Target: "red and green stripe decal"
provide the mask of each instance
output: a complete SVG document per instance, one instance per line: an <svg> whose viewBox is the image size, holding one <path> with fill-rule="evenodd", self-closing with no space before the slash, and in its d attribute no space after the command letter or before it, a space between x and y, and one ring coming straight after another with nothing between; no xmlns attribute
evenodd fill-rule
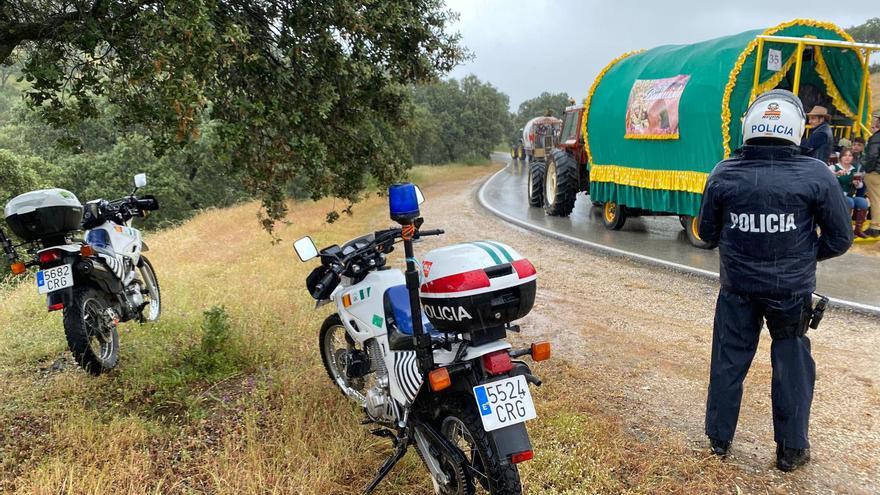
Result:
<svg viewBox="0 0 880 495"><path fill-rule="evenodd" d="M471 244L484 250L492 258L496 265L499 265L506 262L508 263L513 262L513 260L509 252L500 244L490 241L475 241L470 243ZM502 257L506 260L507 261L502 261Z"/></svg>

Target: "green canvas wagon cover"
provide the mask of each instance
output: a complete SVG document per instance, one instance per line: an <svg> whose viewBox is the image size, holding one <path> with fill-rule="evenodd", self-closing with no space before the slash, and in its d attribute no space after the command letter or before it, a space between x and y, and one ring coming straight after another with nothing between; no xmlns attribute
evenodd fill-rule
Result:
<svg viewBox="0 0 880 495"><path fill-rule="evenodd" d="M688 45L671 45L623 55L609 63L596 78L585 102L584 140L589 159L591 200L616 204L652 212L696 216L707 177L714 166L741 145L741 118L754 95L776 87L797 89L808 85L819 89L845 121L845 135L864 135L871 114L867 62L875 46L856 44L848 34L834 24L799 19L764 30L757 30Z"/></svg>

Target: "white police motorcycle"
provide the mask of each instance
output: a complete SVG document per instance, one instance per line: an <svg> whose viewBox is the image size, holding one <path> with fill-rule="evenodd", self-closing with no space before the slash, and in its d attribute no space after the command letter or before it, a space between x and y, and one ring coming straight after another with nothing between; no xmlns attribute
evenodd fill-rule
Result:
<svg viewBox="0 0 880 495"><path fill-rule="evenodd" d="M153 267L142 253L148 250L140 231L131 227L132 217L143 217L160 206L153 196L135 197L134 193L146 184L146 175L138 174L135 178L135 188L131 195L114 201L96 200L82 205L71 192L60 189L44 189L23 194L11 200L5 207L5 219L13 233L22 239L32 259L26 262L19 261L11 240L0 229L0 242L14 274L24 274L28 267L38 267L35 277L38 293L46 296L48 312L63 310L63 322L69 348L80 366L96 376L117 366L119 348L118 323L136 319L142 322L158 320L161 310L161 300L159 284ZM84 229L83 241L74 239L74 233Z"/></svg>
<svg viewBox="0 0 880 495"><path fill-rule="evenodd" d="M520 331L511 322L526 315L533 307L537 274L532 264L507 245L489 241L458 244L432 250L422 260L420 274L413 252L413 241L426 236L443 234L442 230L420 230L422 223L418 209L421 194L413 184L393 185L389 192L391 215L402 227L379 231L319 251L309 237L298 240L294 247L302 262L318 257L322 263L307 277L306 286L319 305L332 302L336 309L323 323L318 342L322 360L330 379L345 394L365 409L365 424L376 424L373 434L390 438L396 449L364 491L369 494L413 444L431 475L435 492L443 495L477 493L520 494L521 486L517 464L532 458L532 448L524 422L537 417L528 384L541 385L526 364L515 359L530 354L535 361L549 358L551 348L547 342L532 344L530 348L514 350L506 340L506 331ZM406 272L386 267L386 256L402 240L406 259Z"/></svg>

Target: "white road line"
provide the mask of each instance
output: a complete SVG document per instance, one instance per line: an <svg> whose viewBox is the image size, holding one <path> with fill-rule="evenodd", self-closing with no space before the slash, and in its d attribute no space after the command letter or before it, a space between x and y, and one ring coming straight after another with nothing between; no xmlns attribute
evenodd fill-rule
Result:
<svg viewBox="0 0 880 495"><path fill-rule="evenodd" d="M557 232L551 229L532 224L527 221L514 217L494 207L486 200L485 192L490 183L499 175L507 170L509 164L485 180L478 191L477 196L479 204L495 215L512 224L562 240L598 251L639 261L653 265L667 268L684 273L697 275L716 280L719 279L719 273L661 259L608 246ZM829 298L829 303L833 306L844 308L863 313L874 315L880 315L880 307L836 298Z"/></svg>

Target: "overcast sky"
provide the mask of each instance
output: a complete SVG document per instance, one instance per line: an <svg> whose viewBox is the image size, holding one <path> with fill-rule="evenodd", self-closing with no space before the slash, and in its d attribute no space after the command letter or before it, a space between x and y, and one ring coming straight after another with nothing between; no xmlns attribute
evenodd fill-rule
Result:
<svg viewBox="0 0 880 495"><path fill-rule="evenodd" d="M472 74L491 83L509 96L511 108L515 110L520 103L543 92L566 92L580 102L586 96L593 79L610 60L627 51L669 44L689 43L771 26L797 18L808 18L833 22L844 28L863 23L867 18L880 17L880 0L817 1L813 0L736 0L721 2L709 0L618 1L577 0L447 0L448 7L460 13L460 19L451 29L461 33L463 44L474 54L474 59L456 68L450 75L457 78Z"/></svg>

